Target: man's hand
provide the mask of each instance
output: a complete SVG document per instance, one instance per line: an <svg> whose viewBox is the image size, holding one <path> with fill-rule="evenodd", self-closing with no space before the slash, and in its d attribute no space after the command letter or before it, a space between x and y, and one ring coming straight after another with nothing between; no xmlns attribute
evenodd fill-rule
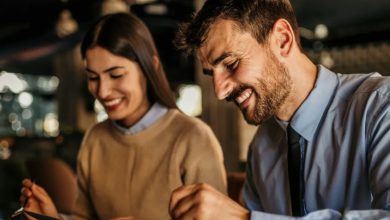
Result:
<svg viewBox="0 0 390 220"><path fill-rule="evenodd" d="M245 220L249 219L249 211L209 185L202 183L198 184L182 186L173 191L169 206L169 212L173 220L174 219L182 219L187 220L187 219L210 220L222 219L231 220Z"/></svg>
<svg viewBox="0 0 390 220"><path fill-rule="evenodd" d="M22 183L22 187L20 199L21 204L24 204L24 208L27 212L28 211L49 216L55 218L59 219L60 218L55 206L51 199L44 189L31 181L30 179L24 179Z"/></svg>

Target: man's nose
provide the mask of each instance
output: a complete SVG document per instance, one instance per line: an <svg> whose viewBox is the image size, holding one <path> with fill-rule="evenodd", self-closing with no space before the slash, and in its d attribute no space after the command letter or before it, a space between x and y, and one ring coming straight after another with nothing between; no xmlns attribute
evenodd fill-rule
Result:
<svg viewBox="0 0 390 220"><path fill-rule="evenodd" d="M226 73L214 73L213 78L214 89L217 99L222 100L227 98L230 94L233 88L233 83L230 78L230 74Z"/></svg>

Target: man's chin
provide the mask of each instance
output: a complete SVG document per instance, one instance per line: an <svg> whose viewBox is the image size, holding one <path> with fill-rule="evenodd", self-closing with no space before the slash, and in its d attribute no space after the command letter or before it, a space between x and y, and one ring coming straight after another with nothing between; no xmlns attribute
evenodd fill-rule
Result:
<svg viewBox="0 0 390 220"><path fill-rule="evenodd" d="M241 111L243 115L245 120L248 124L257 126L260 125L273 116L273 114L269 114L272 112L264 112L260 111L255 113L256 112L250 111L247 109L243 109L245 110L241 110Z"/></svg>
<svg viewBox="0 0 390 220"><path fill-rule="evenodd" d="M254 116L254 115L249 113L248 111L244 110L242 110L242 114L243 114L245 120L248 124L257 126L261 124L264 120L258 120L260 119Z"/></svg>

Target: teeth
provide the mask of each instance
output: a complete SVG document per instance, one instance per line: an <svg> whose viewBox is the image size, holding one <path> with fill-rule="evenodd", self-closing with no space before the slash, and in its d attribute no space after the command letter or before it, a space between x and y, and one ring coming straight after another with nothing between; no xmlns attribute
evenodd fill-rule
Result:
<svg viewBox="0 0 390 220"><path fill-rule="evenodd" d="M104 102L104 105L109 107L117 104L122 100L119 98L117 99L116 99Z"/></svg>
<svg viewBox="0 0 390 220"><path fill-rule="evenodd" d="M247 89L243 91L240 95L240 96L237 97L236 100L237 103L240 104L250 97L253 91L251 89Z"/></svg>

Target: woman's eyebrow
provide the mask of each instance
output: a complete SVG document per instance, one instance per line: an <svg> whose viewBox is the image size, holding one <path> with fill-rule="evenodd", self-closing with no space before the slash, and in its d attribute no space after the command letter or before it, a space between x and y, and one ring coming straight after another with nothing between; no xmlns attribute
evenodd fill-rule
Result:
<svg viewBox="0 0 390 220"><path fill-rule="evenodd" d="M111 67L103 71L103 72L107 73L105 72L109 72L112 71L116 69L121 69L126 67L123 66L115 66ZM84 69L88 72L93 73L97 73L97 72L87 67Z"/></svg>

